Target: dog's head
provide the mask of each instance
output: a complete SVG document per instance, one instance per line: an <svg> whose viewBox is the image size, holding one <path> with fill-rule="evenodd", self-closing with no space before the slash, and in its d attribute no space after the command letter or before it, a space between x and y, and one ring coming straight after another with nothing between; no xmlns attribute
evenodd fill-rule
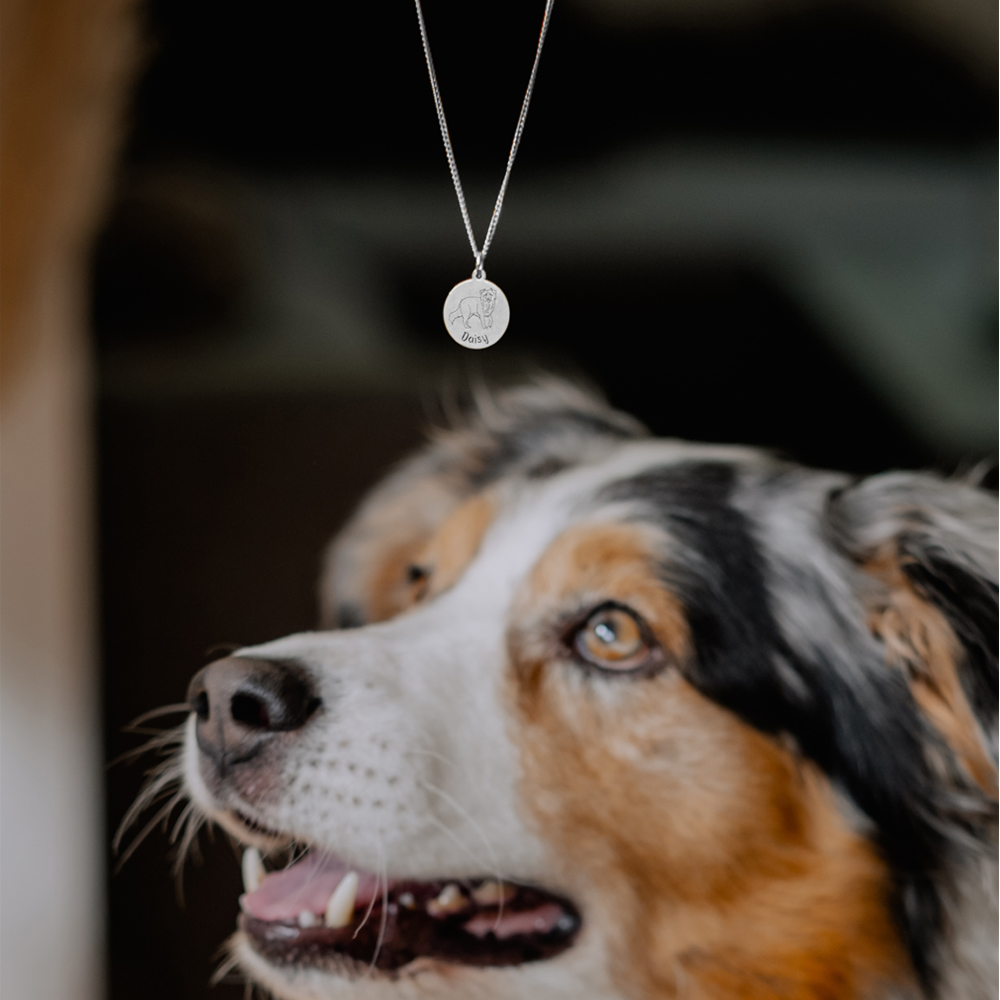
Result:
<svg viewBox="0 0 1000 1000"><path fill-rule="evenodd" d="M485 315L490 315L493 311L496 299L496 289L489 287L485 287L480 290L480 300Z"/></svg>
<svg viewBox="0 0 1000 1000"><path fill-rule="evenodd" d="M376 488L330 549L321 588L325 631L289 636L211 664L192 681L184 763L186 786L200 809L246 843L244 910L233 950L247 973L282 997L851 997L986 996L995 980L996 641L995 503L968 485L897 472L864 480L792 466L755 451L650 439L637 423L577 390L550 382L485 401L464 425L441 434ZM263 878L256 851L279 853L294 841L297 863Z"/></svg>

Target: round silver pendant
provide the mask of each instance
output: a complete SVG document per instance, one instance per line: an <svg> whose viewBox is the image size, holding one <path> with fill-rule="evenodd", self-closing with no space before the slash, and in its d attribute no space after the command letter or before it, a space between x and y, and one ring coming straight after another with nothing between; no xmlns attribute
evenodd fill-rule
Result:
<svg viewBox="0 0 1000 1000"><path fill-rule="evenodd" d="M445 300L443 312L444 323L454 341L464 347L476 350L492 346L502 337L508 326L510 315L509 304L502 290L484 277L480 278L473 277L456 284Z"/></svg>

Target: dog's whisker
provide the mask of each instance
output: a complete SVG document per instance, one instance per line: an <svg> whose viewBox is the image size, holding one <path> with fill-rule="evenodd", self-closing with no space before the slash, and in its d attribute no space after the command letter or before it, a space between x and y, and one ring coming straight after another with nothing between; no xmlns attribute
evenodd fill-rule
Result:
<svg viewBox="0 0 1000 1000"><path fill-rule="evenodd" d="M166 732L170 732L172 730L155 729L150 727L138 726L133 728L129 728L123 731L131 734L151 736L155 738Z"/></svg>
<svg viewBox="0 0 1000 1000"><path fill-rule="evenodd" d="M136 758L147 753L156 753L162 756L167 754L167 760L161 762L146 772L148 776L155 775L166 768L170 767L176 755L171 748L178 748L183 745L185 730L184 725L160 731L155 731L152 737L139 747L123 753L109 763L108 768L115 766L119 762Z"/></svg>
<svg viewBox="0 0 1000 1000"><path fill-rule="evenodd" d="M167 759L157 764L150 768L144 773L149 785L159 780L165 775L173 773L179 769L180 765L180 755L174 750Z"/></svg>
<svg viewBox="0 0 1000 1000"><path fill-rule="evenodd" d="M476 852L472 851L464 841L452 830L443 822L433 815L428 815L426 819L446 836L468 857L478 866L483 865L483 860ZM482 866L488 869L489 865Z"/></svg>
<svg viewBox="0 0 1000 1000"><path fill-rule="evenodd" d="M170 771L165 771L148 784L139 794L136 799L123 818L112 841L112 848L117 854L125 835L138 819L140 815L152 807L166 795L170 795L174 785L179 784L181 775Z"/></svg>
<svg viewBox="0 0 1000 1000"><path fill-rule="evenodd" d="M111 760L106 766L107 770L121 763L133 760L149 752L162 752L165 748L182 745L184 737L184 726L161 730L147 730L143 732L136 730L135 732L145 735L151 735L152 738L137 748L126 751Z"/></svg>
<svg viewBox="0 0 1000 1000"><path fill-rule="evenodd" d="M205 820L194 801L189 801L182 811L175 824L170 839L170 843L176 843L180 834L181 838L172 867L172 871L176 881L176 889L179 900L182 906L184 901L183 874L184 864L189 852L196 842L197 833Z"/></svg>
<svg viewBox="0 0 1000 1000"><path fill-rule="evenodd" d="M148 807L150 801L158 795L164 786L181 778L181 763L179 755L175 753L166 760L160 763L146 772L146 781L126 816L130 819L134 818L135 810Z"/></svg>
<svg viewBox="0 0 1000 1000"><path fill-rule="evenodd" d="M167 758L148 771L146 783L123 818L112 841L112 848L117 853L121 851L124 837L143 813L152 808L165 796L170 796L169 800L155 815L122 853L114 871L119 871L152 830L160 821L167 822L172 811L185 798L184 790L178 790L182 780L182 761L179 752L171 752ZM163 752L165 748L179 743L182 738L183 726L157 735L140 750L156 750Z"/></svg>
<svg viewBox="0 0 1000 1000"><path fill-rule="evenodd" d="M376 873L376 886L364 916L361 922L354 932L353 938L356 938L358 934L367 922L373 910L376 896L377 896L379 884L378 881L378 873Z"/></svg>
<svg viewBox="0 0 1000 1000"><path fill-rule="evenodd" d="M189 854L196 861L200 861L200 853L197 842L197 836L201 828L206 823L206 818L196 807L185 810L186 814L183 833L177 849L177 855L174 862L174 874L180 877L185 862Z"/></svg>
<svg viewBox="0 0 1000 1000"><path fill-rule="evenodd" d="M403 751L404 755L408 756L415 755L432 757L446 764L459 770L464 774L468 774L468 769L464 764L437 751L422 749L412 749Z"/></svg>
<svg viewBox="0 0 1000 1000"><path fill-rule="evenodd" d="M372 961L374 967L385 940L387 924L389 903L389 887L388 868L385 858L382 840L380 831L378 842L380 863L383 880L383 906L378 938Z"/></svg>
<svg viewBox="0 0 1000 1000"><path fill-rule="evenodd" d="M213 828L205 816L198 815L189 822L191 832L190 838L187 842L187 851L191 856L195 863L200 863L203 859L198 835L202 829L208 830L210 834ZM184 853L182 844L182 857Z"/></svg>
<svg viewBox="0 0 1000 1000"><path fill-rule="evenodd" d="M162 821L166 821L173 809L183 800L184 792L180 791L175 794L154 816L143 828L140 833L136 836L122 854L117 863L114 870L116 875L153 829Z"/></svg>
<svg viewBox="0 0 1000 1000"><path fill-rule="evenodd" d="M428 790L435 792L451 805L472 827L481 838L489 854L495 879L500 887L500 895L497 915L494 927L498 927L502 919L504 910L504 877L491 843L480 825L456 800L441 789L428 783L420 783Z"/></svg>
<svg viewBox="0 0 1000 1000"><path fill-rule="evenodd" d="M189 856L195 864L200 864L203 859L198 838L200 832L208 823L208 818L196 809L189 818L184 833L178 846L174 865L175 873L179 873Z"/></svg>
<svg viewBox="0 0 1000 1000"><path fill-rule="evenodd" d="M168 841L172 844L177 843L180 834L183 828L185 828L190 817L196 807L194 801L189 801L179 815L175 822Z"/></svg>
<svg viewBox="0 0 1000 1000"><path fill-rule="evenodd" d="M286 858L285 869L291 868L305 857L309 850L309 847L294 841L288 845L288 853ZM320 855L321 858L326 858L331 856L331 852L324 848Z"/></svg>
<svg viewBox="0 0 1000 1000"><path fill-rule="evenodd" d="M172 811L183 802L188 793L183 787L183 747L186 735L186 723L162 730L142 730L142 723L164 715L191 712L188 703L175 703L144 713L126 727L126 732L150 734L151 738L141 746L114 759L108 766L131 760L150 752L164 754L166 758L146 771L146 782L123 817L112 841L112 848L116 854L121 852L114 871L119 872L160 821L168 828ZM196 836L207 820L194 802L187 802L169 832L169 843L178 845L172 871L178 880L178 896L183 901L182 869L188 855L201 859ZM124 837L143 813L155 807L165 796L169 798L122 852Z"/></svg>
<svg viewBox="0 0 1000 1000"><path fill-rule="evenodd" d="M209 982L211 986L216 986L223 982L233 972L238 969L239 963L238 956L230 950L222 959L219 965L210 978ZM248 980L245 985L252 988L252 985Z"/></svg>
<svg viewBox="0 0 1000 1000"><path fill-rule="evenodd" d="M456 800L445 791L427 782L417 782L421 787L438 795L454 809L472 828L483 842L489 856L493 872L499 884L503 887L503 877L495 851L481 824ZM502 891L501 893L500 913L502 914Z"/></svg>
<svg viewBox="0 0 1000 1000"><path fill-rule="evenodd" d="M378 892L379 883L382 883L382 909L378 934L372 958L366 971L365 977L369 976L374 970L385 939L388 915L389 899L389 888L388 869L385 860L381 829L375 828L378 856L378 863L375 892L373 896L373 901Z"/></svg>
<svg viewBox="0 0 1000 1000"><path fill-rule="evenodd" d="M289 852L285 869L286 870L292 867L304 858L310 851L309 847L293 843ZM334 857L333 853L327 847L320 849L315 848L311 849L317 860L317 866L313 876L316 877L316 872L322 869L325 862Z"/></svg>
<svg viewBox="0 0 1000 1000"><path fill-rule="evenodd" d="M138 716L124 727L124 732L132 732L136 731L135 727L139 726L152 719L172 714L189 714L191 711L191 707L187 702L165 705L146 712Z"/></svg>
<svg viewBox="0 0 1000 1000"><path fill-rule="evenodd" d="M148 769L145 773L148 783L155 781L161 776L178 768L179 764L178 754L172 751L166 758ZM152 749L158 749L165 744L161 744Z"/></svg>

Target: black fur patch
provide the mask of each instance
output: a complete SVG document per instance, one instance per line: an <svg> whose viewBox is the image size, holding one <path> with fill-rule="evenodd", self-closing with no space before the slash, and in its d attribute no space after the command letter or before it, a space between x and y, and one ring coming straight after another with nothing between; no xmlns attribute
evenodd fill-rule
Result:
<svg viewBox="0 0 1000 1000"><path fill-rule="evenodd" d="M902 537L899 542L903 570L919 592L943 613L963 647L965 658L960 675L963 688L981 724L988 729L996 718L998 697L998 614L996 587L938 556L917 538Z"/></svg>
<svg viewBox="0 0 1000 1000"><path fill-rule="evenodd" d="M790 733L804 754L816 762L874 822L876 842L892 870L896 885L895 910L916 970L929 991L933 985L935 944L941 933L943 907L931 875L943 864L945 840L932 821L936 805L934 783L925 759L924 741L936 738L920 717L904 678L883 668L863 623L845 620L832 595L823 596L823 581L810 569L808 552L788 571L796 580L809 578L837 643L836 653L819 650L805 659L781 633L773 611L778 597L770 588L774 568L756 540L749 518L729 502L736 482L736 468L722 463L694 463L666 467L616 484L603 492L604 499L640 501L692 558L675 558L663 567L664 579L684 601L695 646L695 662L688 667L689 680L703 693L765 733ZM842 665L845 654L857 661L849 676Z"/></svg>

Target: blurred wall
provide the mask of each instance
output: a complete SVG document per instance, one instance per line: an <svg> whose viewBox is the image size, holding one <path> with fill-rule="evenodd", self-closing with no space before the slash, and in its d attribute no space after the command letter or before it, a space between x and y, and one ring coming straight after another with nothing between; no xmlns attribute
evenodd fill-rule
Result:
<svg viewBox="0 0 1000 1000"><path fill-rule="evenodd" d="M4 0L0 28L2 115L0 122L0 179L4 219L0 247L0 646L0 894L0 993L11 1000L86 1000L102 995L104 904L102 889L101 776L94 653L91 507L90 380L85 322L85 259L105 196L135 49L131 0Z"/></svg>

